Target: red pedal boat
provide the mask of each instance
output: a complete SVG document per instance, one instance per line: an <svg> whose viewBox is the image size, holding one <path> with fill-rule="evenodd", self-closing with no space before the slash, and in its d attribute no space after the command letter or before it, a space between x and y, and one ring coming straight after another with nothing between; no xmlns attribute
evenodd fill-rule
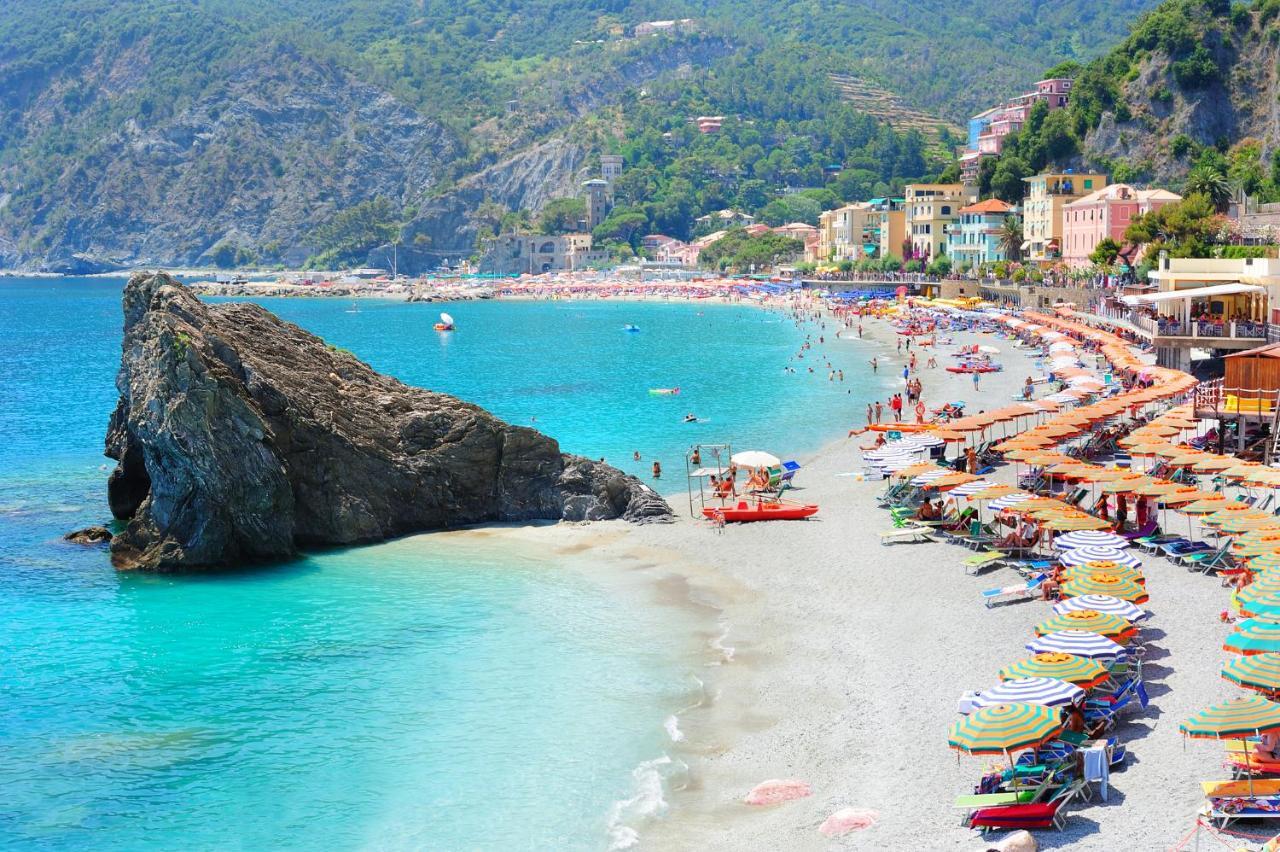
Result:
<svg viewBox="0 0 1280 852"><path fill-rule="evenodd" d="M714 520L719 512L727 523L775 520L804 520L817 513L819 507L815 505L806 505L761 501L754 503L739 501L736 505L720 507L705 507L701 510L705 518Z"/></svg>

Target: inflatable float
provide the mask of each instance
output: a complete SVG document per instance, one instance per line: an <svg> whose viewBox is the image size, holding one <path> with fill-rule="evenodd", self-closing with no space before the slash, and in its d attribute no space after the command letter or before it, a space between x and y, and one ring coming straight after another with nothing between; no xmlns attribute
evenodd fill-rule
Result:
<svg viewBox="0 0 1280 852"><path fill-rule="evenodd" d="M672 388L652 388L648 390L651 395L677 395L681 392L679 387Z"/></svg>
<svg viewBox="0 0 1280 852"><path fill-rule="evenodd" d="M1002 372L1002 366L994 364L961 364L963 365L946 366L946 371L959 374L986 373Z"/></svg>
<svg viewBox="0 0 1280 852"><path fill-rule="evenodd" d="M434 324L433 329L439 331L451 331L455 330L455 326L454 319L447 313L440 313L440 321Z"/></svg>

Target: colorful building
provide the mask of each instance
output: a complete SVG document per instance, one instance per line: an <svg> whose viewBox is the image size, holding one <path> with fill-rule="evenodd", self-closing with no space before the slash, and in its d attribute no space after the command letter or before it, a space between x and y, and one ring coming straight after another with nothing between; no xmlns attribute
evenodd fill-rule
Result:
<svg viewBox="0 0 1280 852"><path fill-rule="evenodd" d="M997 156L1001 153L1005 137L1023 127L1036 103L1045 102L1051 111L1066 107L1074 81L1069 78L1050 78L1037 82L1035 91L1022 94L1005 103L974 116L968 121L969 136L966 148L960 154L961 178L966 183L976 183L980 161L985 157Z"/></svg>
<svg viewBox="0 0 1280 852"><path fill-rule="evenodd" d="M1024 241L1022 247L1024 260L1041 263L1056 261L1062 257L1062 237L1063 213L1065 206L1106 186L1106 175L1068 172L1048 173L1026 178L1027 188L1023 204Z"/></svg>
<svg viewBox="0 0 1280 852"><path fill-rule="evenodd" d="M910 241L912 258L928 261L940 254L946 253L947 229L958 222L960 208L976 201L976 189L957 184L910 184L905 187L905 201L907 237Z"/></svg>
<svg viewBox="0 0 1280 852"><path fill-rule="evenodd" d="M896 257L901 259L907 238L905 198L876 198L870 202L877 211L877 234L879 249L878 258Z"/></svg>
<svg viewBox="0 0 1280 852"><path fill-rule="evenodd" d="M1007 254L1001 243L1001 233L1007 217L1018 216L1018 208L998 199L990 199L963 207L959 211L959 222L948 231L946 252L955 264L965 264L971 268L1008 259Z"/></svg>
<svg viewBox="0 0 1280 852"><path fill-rule="evenodd" d="M1090 256L1104 238L1110 238L1122 247L1126 245L1125 232L1134 217L1160 208L1168 204L1181 200L1181 196L1163 189L1138 190L1127 184L1112 184L1063 206L1062 239L1062 260L1071 267L1086 267L1091 265ZM1140 257L1139 251L1131 251L1126 255L1129 263L1134 264Z"/></svg>

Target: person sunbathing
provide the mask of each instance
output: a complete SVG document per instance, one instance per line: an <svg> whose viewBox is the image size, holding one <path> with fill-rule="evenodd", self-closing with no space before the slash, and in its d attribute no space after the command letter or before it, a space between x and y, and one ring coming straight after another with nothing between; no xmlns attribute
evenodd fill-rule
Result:
<svg viewBox="0 0 1280 852"><path fill-rule="evenodd" d="M915 514L915 519L921 521L935 521L941 519L941 509L932 499L926 499L917 510Z"/></svg>
<svg viewBox="0 0 1280 852"><path fill-rule="evenodd" d="M1016 531L992 544L995 549L1007 548L1012 549L1028 549L1034 547L1039 539L1039 529L1033 524L1024 522Z"/></svg>

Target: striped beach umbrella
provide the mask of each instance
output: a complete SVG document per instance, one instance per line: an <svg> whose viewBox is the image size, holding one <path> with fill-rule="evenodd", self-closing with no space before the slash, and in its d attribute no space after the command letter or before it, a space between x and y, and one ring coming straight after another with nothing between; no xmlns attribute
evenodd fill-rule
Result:
<svg viewBox="0 0 1280 852"><path fill-rule="evenodd" d="M1049 707L1060 707L1077 702L1084 696L1085 691L1076 685L1054 678L1035 677L1006 680L994 687L982 691L973 702L977 708L1007 703L1024 703L1041 705Z"/></svg>
<svg viewBox="0 0 1280 852"><path fill-rule="evenodd" d="M1248 566L1253 572L1267 573L1280 568L1280 552L1272 552L1248 558Z"/></svg>
<svg viewBox="0 0 1280 852"><path fill-rule="evenodd" d="M1249 616L1276 619L1280 618L1280 591L1273 587L1267 591L1245 597L1243 591L1235 597L1237 606L1241 612Z"/></svg>
<svg viewBox="0 0 1280 852"><path fill-rule="evenodd" d="M1254 655L1234 657L1225 664L1221 671L1222 677L1240 686L1265 692L1273 692L1280 691L1280 653L1267 653Z"/></svg>
<svg viewBox="0 0 1280 852"><path fill-rule="evenodd" d="M1110 527L1111 523L1086 515L1065 517L1056 517L1045 521L1043 526L1055 531L1072 533L1086 531L1100 531Z"/></svg>
<svg viewBox="0 0 1280 852"><path fill-rule="evenodd" d="M1274 522L1276 518L1268 513L1257 510L1239 503L1230 503L1216 511L1203 517L1202 523L1215 526L1231 520L1249 519L1267 522ZM1236 510L1236 506L1243 507Z"/></svg>
<svg viewBox="0 0 1280 852"><path fill-rule="evenodd" d="M1074 597L1080 595L1101 594L1119 598L1138 605L1145 602L1150 598L1144 587L1131 580L1107 573L1096 573L1087 577L1069 580L1062 585L1061 594L1065 597Z"/></svg>
<svg viewBox="0 0 1280 852"><path fill-rule="evenodd" d="M1074 629L1044 634L1027 643L1025 647L1033 653L1056 652L1070 654L1087 659L1111 661L1127 655L1123 646L1109 638L1087 630Z"/></svg>
<svg viewBox="0 0 1280 852"><path fill-rule="evenodd" d="M983 707L962 718L952 725L948 740L952 748L971 754L1008 754L1023 749L1036 747L1055 737L1061 732L1063 725L1058 709L1037 704L1012 703Z"/></svg>
<svg viewBox="0 0 1280 852"><path fill-rule="evenodd" d="M1156 482L1154 484L1140 487L1135 489L1134 493L1141 496L1160 497L1178 490L1184 487L1176 483L1168 482Z"/></svg>
<svg viewBox="0 0 1280 852"><path fill-rule="evenodd" d="M910 480L910 484L918 486L926 485L945 476L949 476L955 473L941 468L935 471L929 471L914 477Z"/></svg>
<svg viewBox="0 0 1280 852"><path fill-rule="evenodd" d="M1194 470L1200 472L1221 472L1232 468L1239 464L1240 460L1236 458L1227 456L1211 456L1196 463L1193 467Z"/></svg>
<svg viewBox="0 0 1280 852"><path fill-rule="evenodd" d="M1258 531L1262 534L1232 544L1231 553L1238 557L1253 557L1280 552L1280 531Z"/></svg>
<svg viewBox="0 0 1280 852"><path fill-rule="evenodd" d="M1234 594L1233 598L1238 601L1252 601L1267 595L1280 589L1280 576L1272 575L1258 577L1250 584Z"/></svg>
<svg viewBox="0 0 1280 852"><path fill-rule="evenodd" d="M1054 604L1053 611L1059 614L1081 610L1090 610L1108 614L1116 615L1129 621L1134 622L1146 617L1147 613L1132 603L1107 595L1082 595L1076 597L1064 599Z"/></svg>
<svg viewBox="0 0 1280 852"><path fill-rule="evenodd" d="M957 486L951 489L948 494L954 497L970 497L990 488L993 483L980 479L969 482Z"/></svg>
<svg viewBox="0 0 1280 852"><path fill-rule="evenodd" d="M1230 519L1217 526L1223 533L1240 533L1254 531L1280 532L1280 520L1273 516L1267 516L1262 518L1247 517Z"/></svg>
<svg viewBox="0 0 1280 852"><path fill-rule="evenodd" d="M1140 567L1142 563L1140 559L1128 551L1113 547L1087 545L1063 551L1058 557L1060 563L1068 566L1083 565L1091 561L1107 561L1130 567Z"/></svg>
<svg viewBox="0 0 1280 852"><path fill-rule="evenodd" d="M1211 706L1193 715L1178 726L1184 735L1195 738L1227 739L1260 734L1280 729L1280 705L1255 695L1230 699Z"/></svg>
<svg viewBox="0 0 1280 852"><path fill-rule="evenodd" d="M1053 544L1056 549L1065 550L1088 546L1096 546L1120 548L1128 547L1129 541L1114 533L1088 530L1083 530L1066 534L1055 539Z"/></svg>
<svg viewBox="0 0 1280 852"><path fill-rule="evenodd" d="M999 510L1008 508L1033 499L1032 495L1023 493L1016 493L995 499L990 504L990 509Z"/></svg>
<svg viewBox="0 0 1280 852"><path fill-rule="evenodd" d="M1212 497L1199 500L1180 506L1177 510L1185 514L1211 514L1220 510L1227 503L1225 495L1216 497Z"/></svg>
<svg viewBox="0 0 1280 852"><path fill-rule="evenodd" d="M985 488L967 495L970 500L981 501L992 500L1017 494L1026 494L1015 487L1010 485L987 483ZM1031 495L1025 495L1029 498Z"/></svg>
<svg viewBox="0 0 1280 852"><path fill-rule="evenodd" d="M1095 661L1065 653L1050 652L1036 654L1026 659L1015 662L1001 669L997 676L1003 681L1020 678L1037 677L1047 677L1066 681L1088 689L1106 680L1109 676L1105 667Z"/></svg>
<svg viewBox="0 0 1280 852"><path fill-rule="evenodd" d="M1145 585L1146 580L1144 575L1140 569L1121 565L1114 562L1095 560L1081 565L1063 567L1063 577L1068 580L1085 580L1096 574L1104 574L1131 581L1140 585Z"/></svg>
<svg viewBox="0 0 1280 852"><path fill-rule="evenodd" d="M1040 636L1067 631L1088 631L1111 639L1119 644L1126 644L1137 630L1128 620L1116 615L1103 613L1098 611L1083 609L1055 615L1037 625L1034 629L1036 634Z"/></svg>
<svg viewBox="0 0 1280 852"><path fill-rule="evenodd" d="M1280 652L1280 623L1257 619L1249 619L1237 623L1235 631L1229 634L1224 641L1223 650L1234 653L1245 655Z"/></svg>

